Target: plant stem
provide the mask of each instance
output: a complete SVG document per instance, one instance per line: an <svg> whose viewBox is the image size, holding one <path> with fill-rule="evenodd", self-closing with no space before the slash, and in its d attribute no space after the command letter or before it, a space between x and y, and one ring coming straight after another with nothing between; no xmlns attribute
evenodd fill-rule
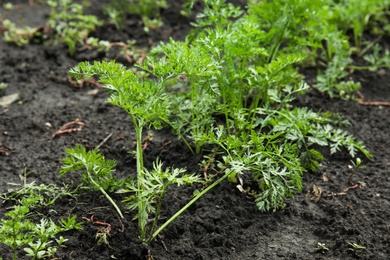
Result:
<svg viewBox="0 0 390 260"><path fill-rule="evenodd" d="M186 137L184 137L180 134L178 134L179 137L185 144L189 149L192 154L195 155L195 153L191 146L185 138Z"/></svg>
<svg viewBox="0 0 390 260"><path fill-rule="evenodd" d="M377 70L382 68L386 68L387 67L386 65L380 66L378 66L370 65L366 66L351 65L346 67L349 69L358 70L369 70L375 68Z"/></svg>
<svg viewBox="0 0 390 260"><path fill-rule="evenodd" d="M137 198L139 203L138 210L138 224L140 231L142 240L145 238L146 228L143 224L142 214L145 210L145 204L141 201L143 201L142 195L142 191L144 191L143 183L144 177L143 151L142 146L142 134L143 126L144 124L142 119L136 119L135 117L131 116L132 117L135 128L136 134L136 140L137 144L136 151L137 176Z"/></svg>
<svg viewBox="0 0 390 260"><path fill-rule="evenodd" d="M193 106L198 103L198 98L199 92L195 85L191 87L191 98ZM192 113L191 111L192 117L192 122L197 122L197 126L193 129L194 136L198 136L197 135L199 131L198 126L198 117L195 111L194 107L192 107ZM196 154L199 154L201 149L201 147L198 142L195 141L195 150Z"/></svg>
<svg viewBox="0 0 390 260"><path fill-rule="evenodd" d="M195 155L195 153L191 146L184 136L180 133L175 131L178 136L180 140L182 140L189 149L192 154ZM171 128L172 129L176 130L174 126L170 123L172 122L166 121L164 120L165 123L168 124Z"/></svg>
<svg viewBox="0 0 390 260"><path fill-rule="evenodd" d="M187 209L205 194L220 183L230 175L230 174L234 172L230 170L229 172L225 173L226 174L205 189L201 192L197 194L194 198L183 207L175 214L162 225L159 229L155 231L151 237L147 240L147 244L148 244L163 230L172 222L178 217Z"/></svg>
<svg viewBox="0 0 390 260"><path fill-rule="evenodd" d="M157 224L161 209L162 201L163 198L166 192L168 185L169 184L165 185L160 195L157 199L157 207L153 223L151 230L150 228L150 233L149 237L147 241L148 246L149 244L153 237L152 238L153 233L156 228Z"/></svg>
<svg viewBox="0 0 390 260"><path fill-rule="evenodd" d="M121 211L117 205L114 201L105 191L102 187L95 182L91 175L89 171L87 172L90 180L93 184L94 185L99 188L99 189L103 194L110 202L116 210L121 218L123 219L124 217Z"/></svg>

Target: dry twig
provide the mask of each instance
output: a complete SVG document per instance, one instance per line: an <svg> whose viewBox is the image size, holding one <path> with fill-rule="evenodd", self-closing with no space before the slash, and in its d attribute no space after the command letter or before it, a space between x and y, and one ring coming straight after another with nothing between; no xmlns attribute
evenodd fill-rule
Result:
<svg viewBox="0 0 390 260"><path fill-rule="evenodd" d="M359 91L357 91L357 94L361 100L357 102L359 103L359 104L367 106L390 106L390 102L374 101L364 101L364 95Z"/></svg>
<svg viewBox="0 0 390 260"><path fill-rule="evenodd" d="M81 131L82 127L86 125L84 123L79 120L81 119L77 119L71 122L67 123L64 125L57 131L52 135L52 138L54 138L60 135L67 133L71 133ZM74 127L72 128L70 127L74 125L80 126L78 127Z"/></svg>

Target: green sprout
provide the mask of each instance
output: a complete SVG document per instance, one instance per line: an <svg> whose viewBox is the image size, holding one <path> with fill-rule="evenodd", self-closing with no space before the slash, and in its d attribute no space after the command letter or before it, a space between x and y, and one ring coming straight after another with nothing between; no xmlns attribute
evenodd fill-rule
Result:
<svg viewBox="0 0 390 260"><path fill-rule="evenodd" d="M114 24L118 29L122 29L125 17L127 13L137 14L141 16L142 21L145 25L144 30L148 33L150 29L155 30L163 25L161 18L159 15L160 9L164 9L168 7L167 0L116 0L110 3L105 9L105 11L108 15Z"/></svg>
<svg viewBox="0 0 390 260"><path fill-rule="evenodd" d="M364 250L367 248L356 243L348 242L350 243L348 243L350 247L349 246L348 250L351 251L356 254L357 253L362 250Z"/></svg>
<svg viewBox="0 0 390 260"><path fill-rule="evenodd" d="M10 42L16 44L17 46L21 46L29 44L31 40L32 39L41 35L40 30L38 27L34 28L26 26L22 28L17 27L17 25L6 18L5 20L1 22L4 28L4 39L6 42Z"/></svg>
<svg viewBox="0 0 390 260"><path fill-rule="evenodd" d="M0 90L4 89L9 85L3 82L1 82L0 85Z"/></svg>
<svg viewBox="0 0 390 260"><path fill-rule="evenodd" d="M354 175L356 175L359 169L362 169L366 167L362 165L362 160L360 158L356 158L356 159L355 163L353 160L350 161L352 165L348 165L348 168L352 169L352 173L350 175L348 179L349 182L352 183L352 179Z"/></svg>
<svg viewBox="0 0 390 260"><path fill-rule="evenodd" d="M329 250L328 246L327 248L325 244L325 243L318 242L317 244L317 248L316 246L315 251L321 252L323 253Z"/></svg>
<svg viewBox="0 0 390 260"><path fill-rule="evenodd" d="M77 44L84 44L85 39L91 31L95 30L97 27L102 25L102 22L98 20L96 16L84 14L83 6L79 4L71 2L73 0L62 0L58 1L48 0L48 4L51 8L48 24L53 28L56 33L54 40L55 43L67 43L70 56L71 54L72 56L75 52Z"/></svg>
<svg viewBox="0 0 390 260"><path fill-rule="evenodd" d="M59 233L74 229L78 230L82 229L81 223L76 222L76 216L72 216L61 220L60 225L55 224L53 221L43 217L40 218L40 222L38 223L33 222L31 218L37 214L33 209L41 206L41 202L44 200L43 195L35 195L31 194L27 196L23 195L18 203L12 207L12 209L5 214L4 218L0 220L0 243L12 248L13 252L13 260L17 260L17 253L19 249L24 248L26 255L32 257L32 259L37 259L53 257L57 250L57 246L53 245L53 242L57 242L58 246L63 246L63 243L67 241L63 238L56 239L56 237Z"/></svg>

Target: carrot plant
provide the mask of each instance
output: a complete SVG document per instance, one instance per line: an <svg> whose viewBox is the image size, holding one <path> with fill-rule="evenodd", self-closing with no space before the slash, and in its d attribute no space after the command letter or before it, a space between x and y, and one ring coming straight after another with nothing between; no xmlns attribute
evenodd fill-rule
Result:
<svg viewBox="0 0 390 260"><path fill-rule="evenodd" d="M144 169L142 178L137 177L137 181L134 181L127 183L126 188L118 191L122 193L134 193L122 202L128 203L128 208L132 210L138 210L138 212L134 218L138 220L141 240L147 244L148 244L157 236L155 234L162 206L162 201L166 193L169 186L175 184L179 186L182 185L190 185L201 180L196 175L183 175L185 169L172 168L172 169L167 168L163 170L161 161L157 161L153 164L153 168L151 171ZM147 223L151 214L153 214L153 223L152 225L148 230ZM168 225L174 218L167 221Z"/></svg>
<svg viewBox="0 0 390 260"><path fill-rule="evenodd" d="M136 14L140 15L145 26L144 30L147 31L150 29L156 29L162 26L162 21L159 15L159 10L168 7L166 0L116 0L110 3L105 9L105 11L118 29L122 29L124 21L125 15L128 13Z"/></svg>
<svg viewBox="0 0 390 260"><path fill-rule="evenodd" d="M50 8L50 12L47 23L44 29L40 26L32 28L27 26L19 27L14 23L7 19L3 21L0 20L0 32L4 31L4 36L3 37L6 42L12 42L19 46L25 45L31 42L35 38L47 40L53 44L66 43L68 46L69 54L74 55L77 44L84 44L84 41L88 34L103 24L96 16L84 14L84 10L88 2L83 1L83 5L81 4L75 3L71 0L61 0L57 1L51 0L40 1L40 4L47 4ZM54 31L55 35L51 37L50 32Z"/></svg>
<svg viewBox="0 0 390 260"><path fill-rule="evenodd" d="M351 65L347 68L361 70L377 71L380 69L386 69L390 68L390 51L387 49L383 49L380 45L376 44L375 43L372 47L372 52L369 54L364 55L363 58L367 63L367 65L355 66Z"/></svg>
<svg viewBox="0 0 390 260"><path fill-rule="evenodd" d="M75 53L75 49L77 44L83 44L85 39L91 31L95 30L98 26L102 25L102 22L98 20L96 16L84 14L84 9L83 5L71 2L73 0L62 0L58 1L48 0L47 3L51 8L51 11L49 17L48 24L55 32L54 42L57 44L60 43L66 43L68 46L69 54L72 55Z"/></svg>
<svg viewBox="0 0 390 260"><path fill-rule="evenodd" d="M35 182L27 183L24 175L24 184L18 188L9 190L7 193L1 194L2 201L14 201L15 203L0 221L0 243L12 248L13 254L12 259L17 259L17 254L22 247L28 257L32 259L40 259L54 257L57 249L63 246L67 239L56 236L60 233L74 229L78 230L82 229L81 223L76 221L76 216L71 216L65 219L61 219L59 225L50 219L39 214L37 210L39 208L48 206L54 204L57 199L64 196L74 196L74 193L69 191L67 187L61 188L54 185L37 185ZM35 221L38 215L39 221Z"/></svg>
<svg viewBox="0 0 390 260"><path fill-rule="evenodd" d="M292 103L296 96L304 93L309 88L296 68L310 58L318 59L316 52L320 52L328 67L337 58L342 60L341 64L333 65L342 70L346 67L348 41L344 38L336 41L341 31L328 29L321 22L331 20L326 15L327 6L321 1L295 0L266 1L251 1L248 7L249 12L245 13L222 0L205 2L206 10L198 15L195 31L183 41L171 40L152 49L149 56L138 67L151 76L146 78L144 73L138 73L114 62L81 63L70 71L70 75L79 78L97 75L110 94L109 102L127 111L135 127L137 140L137 183L130 186L139 204L130 207L137 208L141 235L144 240L145 202L141 191L149 189L142 183L149 178L153 179L143 165L141 141L143 128L148 125L158 128L165 126L172 128L194 153L206 153L210 146L217 155L219 179L188 203L184 208L193 203L206 192L226 178L243 183L243 175L250 174L259 189L254 194L257 206L261 210L284 208L286 198L291 197L302 189L302 174L308 170L315 171L324 156L315 147L328 146L331 154L346 148L353 158L359 151L371 159L371 153L350 134L338 127L348 124L338 116L327 113L317 113L309 109L294 107ZM319 15L312 19L313 11ZM311 26L302 28L306 22ZM336 76L335 81L343 76Z"/></svg>
<svg viewBox="0 0 390 260"><path fill-rule="evenodd" d="M332 97L340 97L344 99L351 99L360 87L359 83L350 80L346 81L347 69L352 63L351 55L356 54L361 56L370 51L376 40L372 41L364 41L363 34L365 30L377 31L375 25L377 21L381 21L386 18L386 11L390 3L385 0L350 0L346 1L318 0L291 0L261 1L253 0L248 7L250 13L261 22L261 29L267 31L270 38L268 50L271 58L275 57L275 52L290 53L296 51L304 53L308 56L301 65L323 68L319 73L314 86L319 90L328 94ZM379 30L381 26L376 25Z"/></svg>
<svg viewBox="0 0 390 260"><path fill-rule="evenodd" d="M22 28L19 27L14 23L7 19L0 21L0 32L4 30L3 37L5 42L11 42L15 44L20 47L21 46L29 44L32 39L41 35L41 34L38 27L37 28L33 28L28 26L26 26Z"/></svg>
<svg viewBox="0 0 390 260"><path fill-rule="evenodd" d="M302 45L304 35L294 34L299 31L298 23L310 18L301 14L309 2L291 0L295 5L292 11L280 4L286 1L271 1L276 5L270 10L263 10L260 5L249 6L250 13L239 17L240 12L221 1L213 1L205 12L198 16L202 18L197 23L197 31L182 42L171 40L154 48L144 63L138 66L163 82L167 82L166 90L175 102L171 125L178 134L195 146L195 152L201 152L204 146L218 146L226 155L221 157L225 171L238 176L250 172L259 185L259 192L256 199L259 209L264 210L283 207L285 200L301 189L301 175L307 170L315 170L324 157L314 146L330 146L330 153L335 153L345 146L353 157L359 151L371 157L363 144L345 131L335 127L340 123L337 117L326 114L320 114L304 108L294 108L291 104L295 96L305 92L308 88L297 71L296 65L304 62L306 56L301 53L310 46L318 46L322 38L308 40ZM277 21L266 23L268 27L262 26L265 13ZM205 25L209 28L198 29ZM268 7L267 2L262 3Z"/></svg>
<svg viewBox="0 0 390 260"><path fill-rule="evenodd" d="M353 34L353 42L355 50L354 50L359 56L362 52L363 38L363 32L367 29L372 18L381 19L378 14L385 16L384 10L389 7L389 1L385 0L348 0L346 1L341 1L333 6L331 4L333 11L333 18L340 28L341 29L346 32L349 29L351 29Z"/></svg>
<svg viewBox="0 0 390 260"><path fill-rule="evenodd" d="M153 233L156 228L162 201L168 186L173 184L180 185L189 185L201 180L195 175L182 174L186 170L173 168L163 170L162 165L159 161L155 162L151 171L145 168L144 164L142 142L143 131L147 126L159 129L165 124L169 123L169 116L171 108L171 103L167 94L163 92L164 81L158 83L150 79L145 78L136 74L122 65L114 62L96 62L92 65L86 62L80 64L70 70L70 75L77 78L89 78L94 75L99 76L99 82L103 83L110 94L109 103L120 107L127 112L134 126L136 134L136 155L137 177L135 181L128 182L125 189L120 192L129 192L135 194L128 197L124 202L128 203L130 209L137 210L137 213L134 218L138 220L140 239L147 244L155 237ZM154 214L154 221L152 226L148 231L147 226L150 214ZM87 159L84 163L88 164L92 161Z"/></svg>

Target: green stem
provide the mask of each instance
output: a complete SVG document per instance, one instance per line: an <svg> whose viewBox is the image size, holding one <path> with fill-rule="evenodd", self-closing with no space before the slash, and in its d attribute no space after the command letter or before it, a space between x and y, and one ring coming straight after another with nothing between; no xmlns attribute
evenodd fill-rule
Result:
<svg viewBox="0 0 390 260"><path fill-rule="evenodd" d="M367 66L359 66L352 65L345 67L349 69L360 70L369 70L374 68L377 69L385 68L387 67L386 65L378 66L374 65L370 66L371 65Z"/></svg>
<svg viewBox="0 0 390 260"><path fill-rule="evenodd" d="M290 23L291 15L290 13L287 17L287 14L285 18L286 20L284 22L283 27L280 31L279 29L279 34L278 36L277 34L272 43L270 55L268 58L267 63L271 63L276 57L277 52L278 52L282 42L285 38L285 34Z"/></svg>
<svg viewBox="0 0 390 260"><path fill-rule="evenodd" d="M191 146L185 138L180 134L178 134L179 137L185 144L189 149L192 154L195 155L195 153Z"/></svg>
<svg viewBox="0 0 390 260"><path fill-rule="evenodd" d="M169 125L178 136L180 140L182 140L189 149L192 154L195 155L195 153L191 146L183 135L176 129L175 128L169 120L164 120L165 123Z"/></svg>
<svg viewBox="0 0 390 260"><path fill-rule="evenodd" d="M149 244L153 237L152 238L153 233L156 228L157 224L161 209L162 203L163 198L166 192L167 188L169 184L166 184L161 193L158 199L157 200L157 207L153 223L152 228L150 230L150 235L147 241L148 246Z"/></svg>
<svg viewBox="0 0 390 260"><path fill-rule="evenodd" d="M229 171L222 177L209 186L201 192L199 193L189 202L175 214L168 220L157 230L153 233L153 235L149 238L147 242L148 244L163 230L172 222L178 217L193 204L200 198L209 191L220 183L230 175L234 171Z"/></svg>
<svg viewBox="0 0 390 260"><path fill-rule="evenodd" d="M255 97L250 107L249 118L251 127L252 125L253 127L257 112L257 108L259 107L260 103L260 99L263 98L262 103L263 104L269 103L268 102L268 95L269 83L270 79L269 79L264 86L265 89L263 91L259 91Z"/></svg>
<svg viewBox="0 0 390 260"><path fill-rule="evenodd" d="M146 228L143 224L142 216L142 212L146 211L145 210L145 204L141 202L143 201L142 195L142 191L144 191L143 181L144 179L144 168L143 159L142 138L142 134L143 126L144 124L142 119L137 119L133 117L132 117L136 133L136 139L137 143L136 152L137 177L137 196L139 204L138 209L138 224L140 231L142 241L145 238Z"/></svg>
<svg viewBox="0 0 390 260"><path fill-rule="evenodd" d="M123 219L124 217L121 211L117 205L114 201L106 192L102 187L95 182L91 175L89 171L87 172L90 180L93 184L95 186L99 188L99 189L103 194L110 202L116 210L121 218Z"/></svg>

